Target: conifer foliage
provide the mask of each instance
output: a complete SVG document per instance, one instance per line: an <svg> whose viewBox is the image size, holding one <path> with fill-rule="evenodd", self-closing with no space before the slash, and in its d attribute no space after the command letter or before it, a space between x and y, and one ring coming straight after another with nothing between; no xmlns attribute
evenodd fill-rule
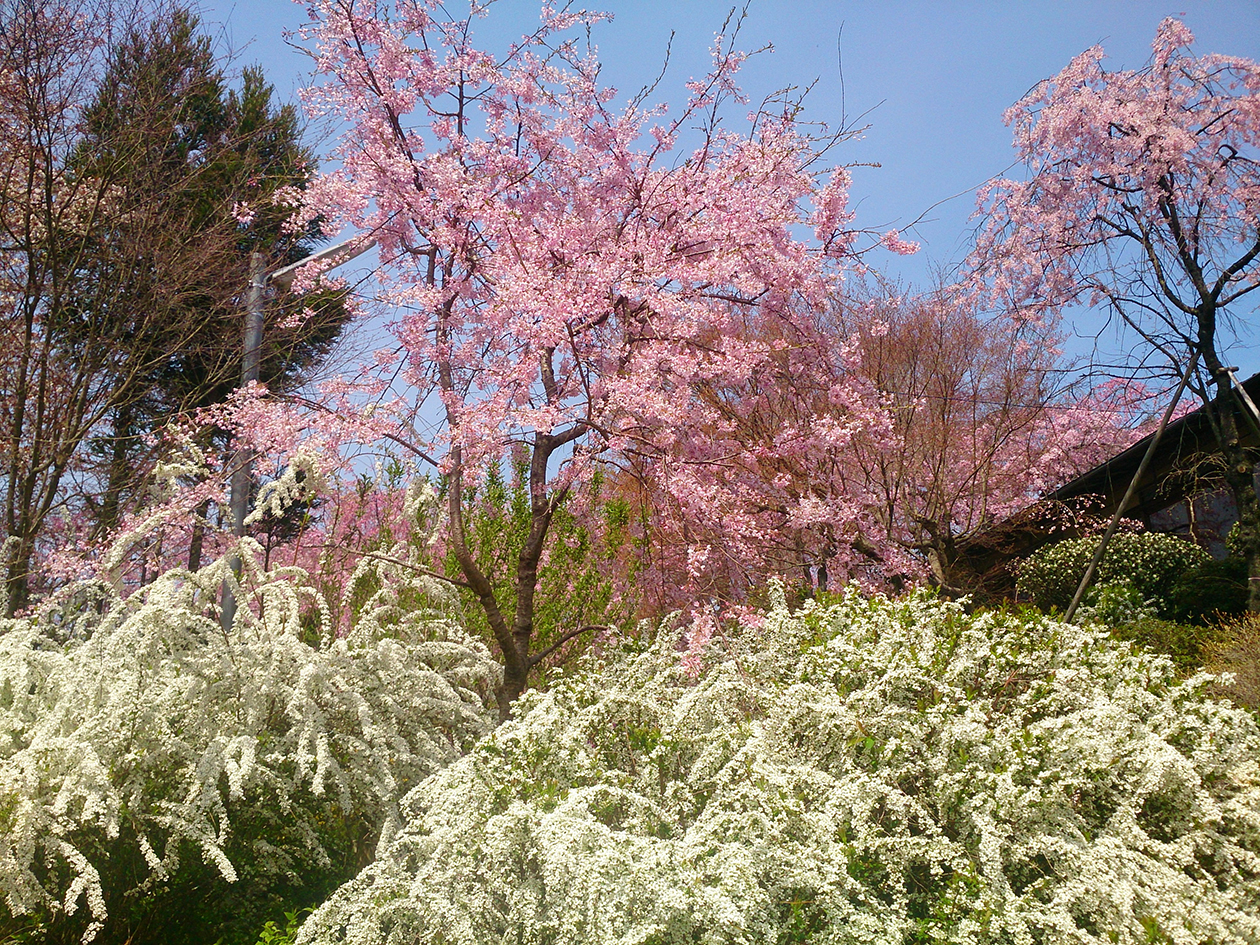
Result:
<svg viewBox="0 0 1260 945"><path fill-rule="evenodd" d="M296 107L278 104L260 69L246 68L236 89L194 14L179 6L124 6L111 0L71 0L62 4L6 0L0 8L0 241L0 564L5 571L2 612L11 617L48 586L39 568L51 545L107 535L146 499L162 429L180 413L222 401L240 379L242 307L251 250L263 251L272 265L293 261L310 251L314 230L287 227L289 209L271 199L282 188L299 188L310 174L313 156L302 144ZM327 353L349 315L337 297L312 295L274 319L263 361L263 381L284 389Z"/></svg>

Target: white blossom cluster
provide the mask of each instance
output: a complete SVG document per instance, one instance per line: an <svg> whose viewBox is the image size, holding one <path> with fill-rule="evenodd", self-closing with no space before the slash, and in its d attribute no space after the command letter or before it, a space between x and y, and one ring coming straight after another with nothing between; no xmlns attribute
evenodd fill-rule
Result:
<svg viewBox="0 0 1260 945"><path fill-rule="evenodd" d="M342 614L353 615L353 633L374 637L394 637L405 640L429 635L435 625L445 625L458 610L458 598L452 585L427 567L428 562L418 546L432 546L437 534L438 498L428 481L418 477L408 485L403 498L404 520L410 524L411 530L379 548L363 553L346 583L339 602ZM452 623L450 632L457 632Z"/></svg>
<svg viewBox="0 0 1260 945"><path fill-rule="evenodd" d="M258 565L259 547L247 538L241 547L242 578L233 578L226 558L197 573L174 570L124 601L105 583L74 585L31 617L0 622L0 893L11 916L51 923L84 914L83 941L97 936L118 896L142 894L194 865L230 883L239 879L233 849L248 857L250 883L290 874L296 860L326 860L318 822L331 805L389 836L398 823L397 801L415 784L467 750L495 721L488 705L500 671L483 646L444 626L430 626L428 636L405 640L361 632L312 644L309 612L319 604L294 569L265 572ZM226 577L241 603L232 632L223 632L209 603ZM124 853L143 865L139 877L121 876Z"/></svg>
<svg viewBox="0 0 1260 945"><path fill-rule="evenodd" d="M1132 587L1144 602L1148 599L1162 609L1177 580L1188 571L1212 560L1207 553L1192 542L1173 535L1151 532L1122 532L1115 535L1108 547L1095 576L1095 586L1118 584ZM1019 564L1018 587L1021 599L1029 600L1043 608L1056 606L1066 609L1098 546L1099 536L1091 536L1064 540L1040 549Z"/></svg>
<svg viewBox="0 0 1260 945"><path fill-rule="evenodd" d="M1153 943L1253 944L1260 940L1260 737L1254 717L1203 696L1204 678L1178 684L1169 663L1110 640L1104 632L1033 615L967 614L958 606L924 597L895 601L848 596L837 604L789 614L780 592L762 627L714 635L697 677L681 666L673 639L587 658L582 670L543 693L526 694L511 720L466 756L419 785L403 802L407 824L358 877L337 891L300 931L298 943L360 945L529 943L611 945L686 943Z"/></svg>
<svg viewBox="0 0 1260 945"><path fill-rule="evenodd" d="M245 519L245 524L250 525L260 522L271 516L281 517L289 507L318 493L323 484L323 477L315 457L304 453L297 453L290 460L281 476L262 485L255 500L255 507Z"/></svg>

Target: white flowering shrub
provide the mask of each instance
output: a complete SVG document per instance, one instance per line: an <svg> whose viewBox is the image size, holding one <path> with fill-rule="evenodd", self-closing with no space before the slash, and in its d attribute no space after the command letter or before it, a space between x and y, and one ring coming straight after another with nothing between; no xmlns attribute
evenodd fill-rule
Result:
<svg viewBox="0 0 1260 945"><path fill-rule="evenodd" d="M398 825L398 801L407 790L470 747L494 722L488 704L499 671L483 646L435 620L403 639L358 627L347 638L307 642L322 606L294 570L262 571L257 546L246 539L239 582L223 560L195 574L176 570L124 600L106 583L79 583L29 617L0 622L0 892L9 917L0 912L0 939L41 941L254 941L263 919L296 896L322 894L363 865L380 833L388 836ZM212 602L223 579L231 580L242 604L230 634L220 629Z"/></svg>
<svg viewBox="0 0 1260 945"><path fill-rule="evenodd" d="M1143 598L1141 592L1126 579L1119 579L1109 583L1095 584L1088 589L1077 612L1077 618L1082 622L1096 622L1111 627L1118 627L1132 624L1136 622L1157 619L1160 608L1155 600Z"/></svg>
<svg viewBox="0 0 1260 945"><path fill-rule="evenodd" d="M1174 585L1184 572L1212 561L1206 551L1189 541L1175 536L1152 532L1122 532L1113 536L1099 565L1094 581L1095 585L1121 584L1131 586L1142 601L1151 601L1163 617L1169 615ZM1030 601L1044 609L1054 607L1063 610L1068 606L1101 540L1098 535L1062 541L1042 548L1020 563L1017 586L1020 599Z"/></svg>
<svg viewBox="0 0 1260 945"><path fill-rule="evenodd" d="M1103 632L1036 616L991 612L969 618L958 605L921 597L900 601L847 596L837 604L789 615L780 590L762 627L716 635L693 676L667 634L650 647L587 656L581 669L546 692L527 693L510 720L465 757L421 783L404 801L407 824L356 879L344 886L303 925L298 942L355 945L545 943L549 945L665 945L669 943L1203 943L1251 945L1260 940L1260 736L1253 716L1203 697L1204 679L1177 684L1169 663L1113 641Z"/></svg>

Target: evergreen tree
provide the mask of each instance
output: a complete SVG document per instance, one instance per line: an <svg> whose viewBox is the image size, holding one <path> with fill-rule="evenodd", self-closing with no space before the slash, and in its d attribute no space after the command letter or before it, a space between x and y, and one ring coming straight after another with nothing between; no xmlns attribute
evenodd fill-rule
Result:
<svg viewBox="0 0 1260 945"><path fill-rule="evenodd" d="M65 543L48 528L58 521L106 532L144 495L155 433L177 414L219 401L236 385L240 373L242 313L250 252L262 251L274 266L307 254L318 233L290 233L282 225L286 212L270 199L279 187L303 187L311 171L311 154L301 143L296 110L277 103L259 68L245 69L237 89L189 10L165 7L128 21L105 0L50 7L33 0L2 0L0 9L0 221L0 439L0 566L5 574L0 610L11 615L28 605L42 547ZM347 319L340 297L302 300L317 313L298 328L281 328L297 303L272 304L261 378L274 389L292 388L328 351ZM244 226L242 207L252 208L254 219Z"/></svg>
<svg viewBox="0 0 1260 945"><path fill-rule="evenodd" d="M119 212L102 236L101 252L91 261L98 272L84 282L92 317L131 317L130 312L163 310L166 317L127 338L149 368L131 396L118 404L92 446L102 466L102 497L93 509L97 531L108 530L143 488L154 433L175 415L224 400L239 381L242 352L241 325L250 253L260 250L274 266L298 260L310 252L318 230L293 233L284 227L289 212L272 199L279 188L304 186L313 165L313 154L303 146L296 108L274 103L274 91L259 67L244 68L239 89L230 89L221 64L191 11L176 8L133 30L114 51L96 97L85 113L85 133L78 158L85 172L105 173L119 180ZM268 327L261 379L272 389L288 389L326 355L347 320L341 298L331 294L301 302L316 313L299 328ZM126 283L128 291L92 300L93 286ZM284 322L294 305L270 304L274 324Z"/></svg>

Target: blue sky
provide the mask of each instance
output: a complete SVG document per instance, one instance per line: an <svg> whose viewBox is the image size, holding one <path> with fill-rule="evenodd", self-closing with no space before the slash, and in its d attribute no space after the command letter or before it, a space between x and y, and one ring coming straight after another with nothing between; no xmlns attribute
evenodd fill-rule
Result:
<svg viewBox="0 0 1260 945"><path fill-rule="evenodd" d="M1001 113L1040 80L1056 73L1075 55L1097 42L1106 49L1110 69L1138 67L1146 61L1157 24L1166 15L1180 16L1195 32L1197 52L1217 52L1260 59L1260 3L1255 0L1206 0L1165 3L1140 0L974 0L967 2L800 0L753 0L741 36L745 50L772 43L774 49L747 64L743 83L753 99L782 86L816 84L806 103L806 118L838 125L843 118L869 126L860 140L847 142L835 154L837 161L855 166L852 195L860 227L903 228L922 218L911 234L924 248L914 257L885 256L875 261L878 267L911 283L926 283L933 267L954 267L966 254L976 187L1011 168L1013 153ZM606 81L628 97L657 75L671 32L675 33L670 68L655 98L676 103L683 99L682 83L708 68L708 48L731 6L714 0L593 0L591 7L612 12L615 20L595 30ZM305 83L306 58L286 44L284 34L306 21L305 7L287 0L206 3L202 8L205 24L246 63L261 62L282 97L289 97ZM499 0L477 30L492 49L537 25L538 0Z"/></svg>

